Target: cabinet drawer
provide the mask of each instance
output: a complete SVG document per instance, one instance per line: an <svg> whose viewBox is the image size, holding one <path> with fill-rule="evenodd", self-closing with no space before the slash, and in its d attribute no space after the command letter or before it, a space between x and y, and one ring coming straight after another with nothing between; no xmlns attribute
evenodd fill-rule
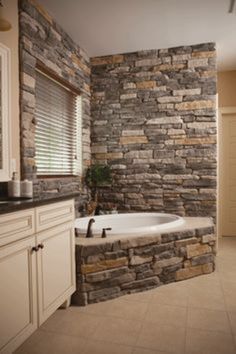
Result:
<svg viewBox="0 0 236 354"><path fill-rule="evenodd" d="M0 216L0 246L7 244L20 239L35 234L35 226L34 209L27 209L27 210L1 215Z"/></svg>
<svg viewBox="0 0 236 354"><path fill-rule="evenodd" d="M36 232L39 232L69 221L73 221L74 219L74 200L68 200L70 201L65 201L52 204L36 208Z"/></svg>

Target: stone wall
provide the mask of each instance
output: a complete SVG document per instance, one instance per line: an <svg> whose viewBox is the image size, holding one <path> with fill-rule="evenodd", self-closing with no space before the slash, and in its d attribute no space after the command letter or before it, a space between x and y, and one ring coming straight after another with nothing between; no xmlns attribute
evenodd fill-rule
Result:
<svg viewBox="0 0 236 354"><path fill-rule="evenodd" d="M112 186L101 191L103 200L107 202L116 202L120 210L161 211L193 216L208 215L215 217L216 209L216 61L215 45L211 43L198 45L158 50L154 50L95 58L91 58L91 109L93 121L91 134L93 161L110 164L114 175L114 181Z"/></svg>
<svg viewBox="0 0 236 354"><path fill-rule="evenodd" d="M91 245L91 239L87 239L87 244L77 238L76 255L77 289L72 298L72 303L76 305L84 305L109 299L134 292L142 291L160 286L160 285L193 277L203 274L211 273L214 269L215 265L215 242L216 240L213 226L202 226L200 225L196 228L190 228L187 230L163 233L162 235L141 237L126 239L121 238L118 242L108 238L103 243L98 242Z"/></svg>
<svg viewBox="0 0 236 354"><path fill-rule="evenodd" d="M36 66L38 62L46 68L81 92L82 97L83 129L83 164L85 167L90 164L90 62L86 53L76 44L72 40L56 22L52 18L48 13L39 6L33 0L20 0L19 5L20 43L20 92L21 96L20 100L21 112L21 166L22 178L26 178L34 180L34 195L63 194L74 191L81 191L81 178L77 177L66 177L37 179L37 174L35 160L35 120L34 116L35 102L35 82Z"/></svg>

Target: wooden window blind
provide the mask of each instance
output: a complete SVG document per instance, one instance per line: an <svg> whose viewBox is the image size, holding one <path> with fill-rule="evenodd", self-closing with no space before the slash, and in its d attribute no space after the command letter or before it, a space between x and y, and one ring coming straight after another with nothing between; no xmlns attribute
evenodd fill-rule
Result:
<svg viewBox="0 0 236 354"><path fill-rule="evenodd" d="M40 71L36 71L36 108L35 112L36 122L35 142L36 146L36 157L37 174L42 176L71 175L78 175L82 173L82 102L81 97Z"/></svg>

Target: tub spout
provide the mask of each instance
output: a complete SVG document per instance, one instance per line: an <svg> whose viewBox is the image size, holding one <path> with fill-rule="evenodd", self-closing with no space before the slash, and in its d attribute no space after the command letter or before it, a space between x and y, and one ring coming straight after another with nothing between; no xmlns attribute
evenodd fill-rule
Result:
<svg viewBox="0 0 236 354"><path fill-rule="evenodd" d="M92 224L96 221L92 218L91 218L88 223L87 229L86 238L90 238L93 237L92 226Z"/></svg>
<svg viewBox="0 0 236 354"><path fill-rule="evenodd" d="M113 229L110 227L108 228L104 228L102 229L102 233L101 237L104 238L106 238L107 237L106 232L107 231L109 231Z"/></svg>

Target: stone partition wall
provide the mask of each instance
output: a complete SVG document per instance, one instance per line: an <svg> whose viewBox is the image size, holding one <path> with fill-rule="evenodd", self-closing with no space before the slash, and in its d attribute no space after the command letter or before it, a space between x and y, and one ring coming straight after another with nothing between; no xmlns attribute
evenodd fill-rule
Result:
<svg viewBox="0 0 236 354"><path fill-rule="evenodd" d="M161 235L126 238L122 238L119 240L114 240L114 236L106 239L86 239L80 238L76 239L76 276L77 282L76 291L71 298L74 305L85 305L91 303L98 302L135 292L143 291L149 289L157 287L164 284L191 278L196 276L213 272L215 267L215 244L216 240L214 228L211 220L207 221L206 218L194 218L198 219L193 222L193 218L185 218L186 225L184 229L176 231L167 231Z"/></svg>
<svg viewBox="0 0 236 354"><path fill-rule="evenodd" d="M208 43L197 45L166 49L143 51L133 53L91 58L91 81L92 143L93 161L109 164L113 170L114 180L112 187L101 190L102 201L117 203L120 210L154 211L164 211L181 215L200 216L208 215L215 217L216 211L216 60L215 43Z"/></svg>
<svg viewBox="0 0 236 354"><path fill-rule="evenodd" d="M81 178L75 177L46 178L39 180L37 177L35 161L35 125L36 123L34 115L35 103L35 83L36 65L39 63L56 75L64 80L81 92L82 97L83 131L83 164L85 167L89 165L91 160L90 155L90 62L86 52L79 47L52 18L52 17L33 0L20 0L19 5L20 43L20 93L21 123L21 164L22 178L26 178L34 180L34 196L43 195L65 193L77 191L81 191Z"/></svg>

